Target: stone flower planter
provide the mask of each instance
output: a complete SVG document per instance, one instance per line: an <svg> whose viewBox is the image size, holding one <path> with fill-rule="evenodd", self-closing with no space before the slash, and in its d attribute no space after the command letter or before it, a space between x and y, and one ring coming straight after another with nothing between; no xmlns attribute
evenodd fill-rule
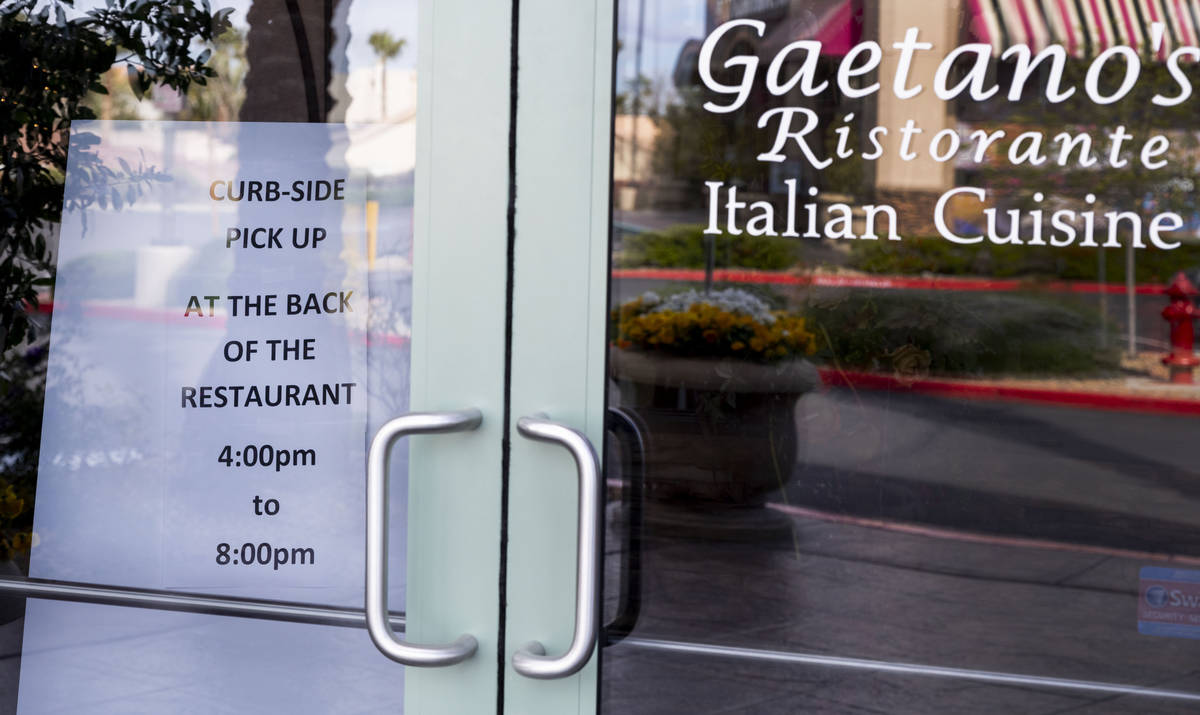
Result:
<svg viewBox="0 0 1200 715"><path fill-rule="evenodd" d="M711 512L730 507L762 507L768 493L784 486L791 478L797 461L799 440L794 410L800 397L818 387L820 380L814 365L802 358L764 364L729 358L702 358L682 357L611 347L608 372L619 388L621 405L635 411L647 429L646 486L647 501Z"/></svg>

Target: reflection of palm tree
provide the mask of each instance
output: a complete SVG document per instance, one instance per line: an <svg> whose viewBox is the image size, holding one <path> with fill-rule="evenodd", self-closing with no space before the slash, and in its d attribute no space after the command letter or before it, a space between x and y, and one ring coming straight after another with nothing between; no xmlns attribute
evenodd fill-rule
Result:
<svg viewBox="0 0 1200 715"><path fill-rule="evenodd" d="M369 36L368 41L370 45L379 59L381 74L381 119L385 119L387 110L387 92L386 65L387 61L399 55L407 41L403 38L395 39L388 31L376 31Z"/></svg>

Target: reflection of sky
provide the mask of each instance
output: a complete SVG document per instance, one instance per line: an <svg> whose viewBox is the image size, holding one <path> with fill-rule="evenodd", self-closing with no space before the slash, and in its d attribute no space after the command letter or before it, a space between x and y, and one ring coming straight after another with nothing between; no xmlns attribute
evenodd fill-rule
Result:
<svg viewBox="0 0 1200 715"><path fill-rule="evenodd" d="M351 33L349 47L347 52L351 71L368 66L372 66L378 61L368 42L369 35L376 30L390 31L394 37L406 39L407 44L399 56L390 61L389 67L415 68L417 59L416 47L417 9L417 0L351 0L349 10L349 22Z"/></svg>
<svg viewBox="0 0 1200 715"><path fill-rule="evenodd" d="M417 0L342 0L349 5L348 19L350 38L347 52L350 71L376 65L377 59L368 42L369 35L376 30L390 31L394 38L403 38L408 42L400 55L390 61L389 67L416 68L416 57ZM237 26L246 27L245 17L252 0L211 0L214 8L234 7L235 11L231 19Z"/></svg>
<svg viewBox="0 0 1200 715"><path fill-rule="evenodd" d="M389 67L416 68L416 56L417 0L342 0L349 5L348 20L351 33L347 54L351 71L374 65L378 61L368 42L369 35L376 30L390 31L394 37L407 39L407 45L401 53L389 63ZM234 8L231 20L236 27L246 28L246 14L253 0L210 0L213 9ZM72 14L85 12L91 8L104 6L104 0L79 0Z"/></svg>
<svg viewBox="0 0 1200 715"><path fill-rule="evenodd" d="M705 30L705 4L703 0L618 0L617 36L623 46L617 58L617 76L618 91L624 91L635 76L635 51L638 34L639 2L645 3L642 37L643 47L642 74L664 84L661 88L671 94L670 79L681 46L689 40L702 38Z"/></svg>
<svg viewBox="0 0 1200 715"><path fill-rule="evenodd" d="M637 34L638 2L645 1L645 21L643 31L643 73L652 76L669 76L681 45L688 40L701 37L704 31L705 3L701 0L618 0L618 36L625 46L618 59L618 83L625 83L634 76L634 50ZM416 54L417 0L342 0L349 3L348 14L351 35L347 53L351 71L372 65L377 61L368 41L369 34L377 30L388 30L396 37L406 39L408 44L404 51L389 64L393 67L416 68ZM212 0L213 9L231 7L235 10L230 18L236 26L246 27L246 14L253 0ZM85 12L90 8L103 6L103 0L79 0L72 14Z"/></svg>

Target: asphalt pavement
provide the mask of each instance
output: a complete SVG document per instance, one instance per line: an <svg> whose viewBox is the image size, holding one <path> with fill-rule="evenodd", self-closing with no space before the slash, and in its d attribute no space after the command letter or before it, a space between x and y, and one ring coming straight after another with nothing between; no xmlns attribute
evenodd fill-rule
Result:
<svg viewBox="0 0 1200 715"><path fill-rule="evenodd" d="M807 396L797 411L797 424L806 445L786 492L774 493L762 519L789 518L792 538L731 539L651 524L644 535L639 623L627 639L602 651L603 713L1064 713L1165 713L1200 712L1200 640L1144 635L1138 631L1139 572L1145 566L1169 566L1200 574L1200 463L1193 444L1200 421L1194 418L991 402L838 388ZM623 509L610 507L607 606L616 608L618 565L628 556ZM1155 688L1154 694L1129 692L1129 688Z"/></svg>

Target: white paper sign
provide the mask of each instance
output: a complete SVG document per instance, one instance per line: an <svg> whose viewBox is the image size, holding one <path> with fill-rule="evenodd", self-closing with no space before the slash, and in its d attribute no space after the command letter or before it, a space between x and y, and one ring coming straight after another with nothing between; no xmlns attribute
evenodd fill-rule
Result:
<svg viewBox="0 0 1200 715"><path fill-rule="evenodd" d="M151 122L74 122L72 127L55 294L30 572L37 578L362 607L365 455L368 434L408 406L413 167L369 178L359 157L391 153L411 139L404 126ZM396 706L402 700L403 672L374 648L363 630L30 599L24 623L18 711L24 715L47 712L326 712ZM401 443L392 452L389 606L405 608L407 448Z"/></svg>
<svg viewBox="0 0 1200 715"><path fill-rule="evenodd" d="M31 576L142 587L216 591L267 598L282 597L293 587L342 587L360 580L363 476L368 392L366 362L368 302L364 179L339 162L349 138L342 125L79 122L73 124L51 340Z"/></svg>

